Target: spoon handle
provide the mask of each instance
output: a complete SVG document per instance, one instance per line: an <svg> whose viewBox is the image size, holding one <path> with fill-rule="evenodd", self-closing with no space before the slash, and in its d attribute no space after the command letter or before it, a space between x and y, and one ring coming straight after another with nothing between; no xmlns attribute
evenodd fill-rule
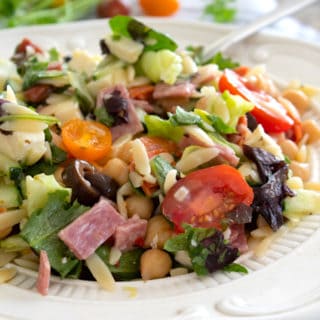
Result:
<svg viewBox="0 0 320 320"><path fill-rule="evenodd" d="M277 8L273 11L255 20L251 23L246 26L239 28L205 47L203 56L205 61L211 58L218 51L222 52L234 44L253 34L263 28L282 18L308 6L318 1L319 0L298 0L294 3L290 3L286 5L282 5Z"/></svg>

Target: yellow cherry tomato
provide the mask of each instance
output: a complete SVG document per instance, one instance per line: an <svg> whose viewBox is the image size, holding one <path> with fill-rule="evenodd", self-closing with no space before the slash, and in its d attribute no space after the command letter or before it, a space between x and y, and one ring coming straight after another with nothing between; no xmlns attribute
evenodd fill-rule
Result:
<svg viewBox="0 0 320 320"><path fill-rule="evenodd" d="M102 124L98 122L78 119L73 119L66 122L62 127L62 131L61 135L62 139L64 145L67 150L73 157L91 162L101 159L106 156L109 151L111 147L112 141L112 137L109 128Z"/></svg>

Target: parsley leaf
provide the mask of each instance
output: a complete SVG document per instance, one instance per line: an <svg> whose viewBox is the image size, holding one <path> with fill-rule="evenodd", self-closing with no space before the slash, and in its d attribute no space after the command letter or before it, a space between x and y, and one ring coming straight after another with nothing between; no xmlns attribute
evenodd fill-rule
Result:
<svg viewBox="0 0 320 320"><path fill-rule="evenodd" d="M223 23L226 22L230 22L234 21L237 11L235 8L231 7L230 8L230 4L235 2L235 0L212 0L204 9L204 14L207 16L211 16L215 22Z"/></svg>
<svg viewBox="0 0 320 320"><path fill-rule="evenodd" d="M229 69L233 69L241 65L239 63L234 61L230 58L228 57L224 57L221 52L218 52L211 58L205 62L205 64L209 64L210 63L215 64L218 66L219 70Z"/></svg>

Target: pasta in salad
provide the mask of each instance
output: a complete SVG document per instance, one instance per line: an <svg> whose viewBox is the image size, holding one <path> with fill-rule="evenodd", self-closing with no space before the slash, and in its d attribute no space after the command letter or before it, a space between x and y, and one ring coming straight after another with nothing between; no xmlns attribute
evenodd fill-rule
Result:
<svg viewBox="0 0 320 320"><path fill-rule="evenodd" d="M16 265L38 271L37 290L44 295L48 294L51 275L74 279L96 280L104 289L112 290L116 281L138 279L149 280L194 272L201 277L216 271L248 273L246 268L238 263L239 256L248 252L261 256L272 240L280 235L306 215L320 212L320 183L311 180L310 158L313 144L320 142L320 123L305 116L315 103L319 89L293 82L284 88L277 85L262 66L251 67L242 65L218 53L208 61L203 61L200 47L179 48L174 40L130 17L117 16L109 20L111 32L100 41L101 54L95 55L83 50L76 50L68 56L54 48L45 51L29 39L23 39L16 47L10 60L1 60L0 137L0 283L10 281L15 275Z"/></svg>

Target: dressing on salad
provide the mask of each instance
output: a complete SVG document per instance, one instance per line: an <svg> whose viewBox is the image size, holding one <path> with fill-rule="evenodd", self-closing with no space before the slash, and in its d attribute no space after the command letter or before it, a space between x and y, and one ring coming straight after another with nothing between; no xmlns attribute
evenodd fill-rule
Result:
<svg viewBox="0 0 320 320"><path fill-rule="evenodd" d="M68 55L53 49L45 51L28 39L23 39L17 46L10 60L1 60L0 140L0 268L0 282L8 281L15 275L14 264L39 270L37 288L42 295L48 294L50 273L65 278L96 280L105 289L112 290L115 280L141 279L148 280L195 271L200 277L219 270L247 273L246 268L236 262L239 255L250 251L260 255L259 245L270 236L278 233L290 222L296 222L307 214L320 212L319 184L308 181L311 174L308 162L311 145L320 139L320 125L312 120L302 120L302 115L310 107L317 89L296 84L280 89L270 80L263 67L246 67L218 54L208 61L202 61L200 47L190 47L181 51L174 40L130 17L118 16L109 20L111 32L100 41L101 55L94 55L79 49ZM3 267L9 262L14 262L8 267Z"/></svg>

